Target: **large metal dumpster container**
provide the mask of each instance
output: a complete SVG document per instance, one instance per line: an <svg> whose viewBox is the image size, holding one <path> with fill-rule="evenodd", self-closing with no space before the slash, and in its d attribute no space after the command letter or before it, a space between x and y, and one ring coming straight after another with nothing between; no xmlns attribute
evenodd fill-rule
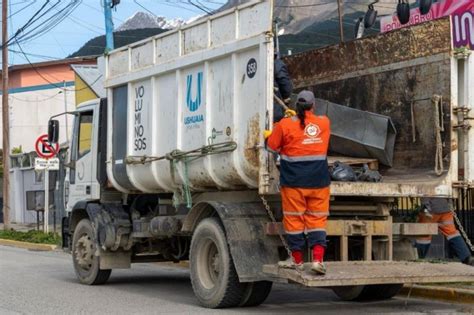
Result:
<svg viewBox="0 0 474 315"><path fill-rule="evenodd" d="M258 188L259 166L263 164L263 152L261 148L260 130L269 124L267 108L272 108L273 86L273 42L270 32L272 28L272 9L270 1L258 1L238 8L231 13L219 14L192 24L111 52L106 58L106 83L110 107L109 114L109 124L113 127L108 139L109 155L108 173L113 185L124 192L131 191L155 192L174 191L176 187L185 183L193 190ZM232 152L208 156L185 163L178 163L172 168L167 160L141 164L126 164L132 158L155 157L162 156L174 150L186 151L221 142L235 142L238 148Z"/></svg>

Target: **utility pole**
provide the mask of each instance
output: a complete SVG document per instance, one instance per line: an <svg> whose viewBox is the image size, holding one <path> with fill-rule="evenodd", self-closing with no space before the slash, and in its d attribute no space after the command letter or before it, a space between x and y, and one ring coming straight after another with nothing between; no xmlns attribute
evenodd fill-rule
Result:
<svg viewBox="0 0 474 315"><path fill-rule="evenodd" d="M49 233L49 217L50 211L49 213L50 208L49 203L50 203L49 198L49 165L48 165L45 170L44 175L44 183L45 187L44 191L45 195L45 201L43 218L44 222L44 231L45 233Z"/></svg>
<svg viewBox="0 0 474 315"><path fill-rule="evenodd" d="M66 81L63 81L63 85L64 103L64 112L68 112L67 99L67 94ZM66 141L69 142L69 138L68 121L68 115L64 115L65 121L65 129Z"/></svg>
<svg viewBox="0 0 474 315"><path fill-rule="evenodd" d="M112 0L103 0L104 10L105 25L106 35L106 42L105 53L107 53L112 50L114 49L114 44L113 31L114 27L112 17L112 8L115 4L119 2Z"/></svg>
<svg viewBox="0 0 474 315"><path fill-rule="evenodd" d="M343 23L343 7L342 0L337 0L338 8L339 22L340 40L341 43L344 42L344 38Z"/></svg>
<svg viewBox="0 0 474 315"><path fill-rule="evenodd" d="M10 185L9 176L10 164L9 155L10 151L9 138L9 113L8 90L9 83L8 78L8 34L7 22L8 20L8 0L2 0L2 111L3 145L3 213L4 229L7 229L10 222L9 213L10 215Z"/></svg>

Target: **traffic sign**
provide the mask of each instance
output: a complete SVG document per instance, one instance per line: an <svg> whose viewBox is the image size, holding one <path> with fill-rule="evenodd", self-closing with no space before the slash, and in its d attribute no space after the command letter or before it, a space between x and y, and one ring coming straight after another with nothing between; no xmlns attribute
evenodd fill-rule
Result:
<svg viewBox="0 0 474 315"><path fill-rule="evenodd" d="M38 156L42 158L47 159L54 157L59 151L59 145L58 143L52 144L48 141L48 136L49 135L45 134L39 137L36 141L35 145L35 149Z"/></svg>
<svg viewBox="0 0 474 315"><path fill-rule="evenodd" d="M60 164L59 158L52 158L48 159L40 158L35 158L35 170L59 170L59 162Z"/></svg>

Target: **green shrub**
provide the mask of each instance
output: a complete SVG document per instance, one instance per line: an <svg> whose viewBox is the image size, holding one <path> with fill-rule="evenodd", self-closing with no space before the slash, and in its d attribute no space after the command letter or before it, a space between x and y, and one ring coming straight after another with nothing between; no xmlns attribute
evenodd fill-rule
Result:
<svg viewBox="0 0 474 315"><path fill-rule="evenodd" d="M61 239L60 235L56 233L51 232L47 234L41 231L31 230L26 232L22 232L13 230L0 230L0 239L6 239L26 242L47 244L60 245Z"/></svg>

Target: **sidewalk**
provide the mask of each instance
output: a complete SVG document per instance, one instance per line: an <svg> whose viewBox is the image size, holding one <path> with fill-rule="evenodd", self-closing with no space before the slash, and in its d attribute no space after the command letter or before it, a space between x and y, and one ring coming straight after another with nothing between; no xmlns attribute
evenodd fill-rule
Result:
<svg viewBox="0 0 474 315"><path fill-rule="evenodd" d="M0 245L21 248L34 251L50 251L55 250L59 247L56 245L40 243L36 243L25 241L16 240L8 239L4 239L0 238ZM9 226L9 230L13 230L17 232L27 232L32 230L37 231L37 227L36 223L25 224L21 224L11 223ZM0 231L4 231L4 224L0 222ZM51 226L49 231L53 231L53 227ZM39 231L43 231L41 226Z"/></svg>
<svg viewBox="0 0 474 315"><path fill-rule="evenodd" d="M13 247L27 249L27 250L38 251L52 251L57 249L59 247L56 245L44 244L38 243L34 243L19 241L4 239L0 239L0 245Z"/></svg>
<svg viewBox="0 0 474 315"><path fill-rule="evenodd" d="M435 285L436 284L426 285L407 285L400 291L399 295L405 297L414 297L431 299L447 301L452 302L474 304L474 283L461 283L445 284L447 283Z"/></svg>
<svg viewBox="0 0 474 315"><path fill-rule="evenodd" d="M35 223L21 224L14 223L10 223L8 228L16 231L25 232L32 230L37 230L37 224ZM56 232L60 234L60 229L61 231L60 225L56 225ZM0 222L0 230L4 230L4 224ZM51 232L53 232L53 225L50 225L49 230ZM39 231L43 231L43 226L41 225L40 224Z"/></svg>
<svg viewBox="0 0 474 315"><path fill-rule="evenodd" d="M30 230L36 230L36 223L24 224L20 224L13 223L9 224L9 229L13 229L13 230L22 232L26 232ZM4 224L2 223L0 223L0 230L3 230L4 228ZM40 231L41 229L43 227L40 227Z"/></svg>

